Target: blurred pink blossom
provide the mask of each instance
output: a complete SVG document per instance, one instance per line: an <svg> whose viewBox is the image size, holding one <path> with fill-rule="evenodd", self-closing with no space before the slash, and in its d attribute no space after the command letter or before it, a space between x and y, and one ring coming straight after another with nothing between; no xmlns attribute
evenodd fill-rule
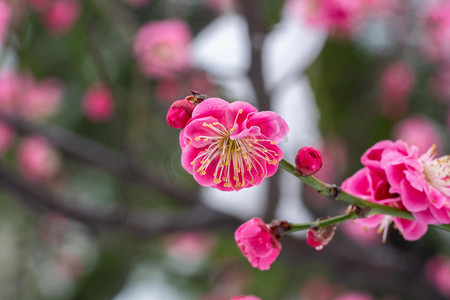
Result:
<svg viewBox="0 0 450 300"><path fill-rule="evenodd" d="M190 29L186 23L181 20L172 19L161 21L152 21L147 23L139 29L135 37L134 48L134 54L141 70L147 77L160 79L167 78L171 78L177 75L177 72L184 71L189 67L190 44L192 37Z"/></svg>
<svg viewBox="0 0 450 300"><path fill-rule="evenodd" d="M7 32L9 28L12 12L11 10L11 6L8 2L3 0L4 1L0 1L0 43L4 43L3 42L6 36Z"/></svg>
<svg viewBox="0 0 450 300"><path fill-rule="evenodd" d="M358 292L344 292L333 299L336 300L374 300L374 299L370 294Z"/></svg>
<svg viewBox="0 0 450 300"><path fill-rule="evenodd" d="M101 123L109 121L113 117L114 113L114 103L112 94L109 88L104 85L100 83L96 83L90 87L85 94L82 101L82 107L83 111L87 118L94 122Z"/></svg>
<svg viewBox="0 0 450 300"><path fill-rule="evenodd" d="M425 273L428 279L438 290L443 296L450 297L450 257L445 256L441 255L442 256L437 256L432 258L426 263L425 268Z"/></svg>
<svg viewBox="0 0 450 300"><path fill-rule="evenodd" d="M404 141L410 145L414 145L419 148L419 152L422 153L426 152L430 147L431 145L436 144L436 150L440 153L443 147L442 139L436 127L430 119L425 116L421 115L415 115L403 120L395 125L392 131L392 135L395 140L400 139Z"/></svg>
<svg viewBox="0 0 450 300"><path fill-rule="evenodd" d="M17 103L17 108L21 116L29 120L33 120L33 121L45 119L54 115L59 109L62 98L62 88L61 84L58 80L50 78L51 79L46 79L39 82L35 81L24 93L22 100Z"/></svg>
<svg viewBox="0 0 450 300"><path fill-rule="evenodd" d="M277 238L269 227L259 218L255 217L241 225L235 232L235 240L243 255L247 257L252 266L261 270L269 270L271 265L277 258L281 250L281 245Z"/></svg>
<svg viewBox="0 0 450 300"><path fill-rule="evenodd" d="M193 231L187 232L178 233L170 235L164 240L164 244L166 248L169 255L173 257L180 258L190 261L203 261L209 256L215 245L215 240L213 236L207 233L199 231Z"/></svg>
<svg viewBox="0 0 450 300"><path fill-rule="evenodd" d="M18 152L18 158L21 169L25 176L32 181L47 182L55 176L60 169L61 163L59 156L53 148L44 138L37 136L29 136L22 139Z"/></svg>
<svg viewBox="0 0 450 300"><path fill-rule="evenodd" d="M13 139L15 134L12 128L8 125L2 122L0 122L0 155L2 155L9 147Z"/></svg>
<svg viewBox="0 0 450 300"><path fill-rule="evenodd" d="M425 14L424 28L422 34L422 48L425 56L429 58L432 62L450 61L450 2L445 0L438 0L436 1L429 1L429 7Z"/></svg>
<svg viewBox="0 0 450 300"><path fill-rule="evenodd" d="M26 90L28 84L24 82L23 78L20 74L13 70L6 70L1 72L0 77L0 111L4 113L11 114L15 113L16 109L16 102L20 101L23 97L24 90Z"/></svg>
<svg viewBox="0 0 450 300"><path fill-rule="evenodd" d="M411 67L402 62L396 62L387 67L382 74L380 82L381 86L381 100L380 104L381 108L381 113L385 116L392 119L396 119L404 115L408 111L409 105L409 97L415 81L415 74Z"/></svg>
<svg viewBox="0 0 450 300"><path fill-rule="evenodd" d="M81 9L78 0L56 0L50 4L52 5L46 9L41 16L43 20L44 25L50 32L54 34L61 35L67 33L71 29L78 18Z"/></svg>
<svg viewBox="0 0 450 300"><path fill-rule="evenodd" d="M286 13L300 19L304 20L309 24L315 27L322 28L340 35L347 36L355 31L359 25L371 18L374 15L391 11L395 6L395 1L377 0L289 0L286 5L285 9Z"/></svg>
<svg viewBox="0 0 450 300"><path fill-rule="evenodd" d="M261 300L261 298L251 295L247 295L245 296L235 296L230 299L232 300Z"/></svg>

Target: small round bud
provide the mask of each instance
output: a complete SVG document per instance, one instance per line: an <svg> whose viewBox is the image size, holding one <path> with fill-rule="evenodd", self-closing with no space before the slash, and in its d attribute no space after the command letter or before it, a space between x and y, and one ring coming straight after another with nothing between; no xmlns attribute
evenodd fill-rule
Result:
<svg viewBox="0 0 450 300"><path fill-rule="evenodd" d="M181 100L176 100L170 107L166 119L168 125L174 128L180 129L184 128L189 120L191 119L193 110L194 110L195 106L192 102L185 99Z"/></svg>
<svg viewBox="0 0 450 300"><path fill-rule="evenodd" d="M310 228L307 232L307 244L310 246L314 247L318 251L322 250L324 246L328 244L332 239L334 236L337 226L338 225L331 225L322 228L314 227ZM323 217L318 219L318 221L329 219L331 217Z"/></svg>
<svg viewBox="0 0 450 300"><path fill-rule="evenodd" d="M319 171L322 166L322 161L320 152L316 149L312 147L302 147L298 152L296 156L295 161L296 167L299 173L304 176L308 176L313 174Z"/></svg>

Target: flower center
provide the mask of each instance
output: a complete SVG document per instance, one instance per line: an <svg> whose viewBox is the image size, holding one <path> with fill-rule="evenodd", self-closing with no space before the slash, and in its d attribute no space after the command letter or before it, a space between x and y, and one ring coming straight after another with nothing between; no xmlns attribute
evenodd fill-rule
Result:
<svg viewBox="0 0 450 300"><path fill-rule="evenodd" d="M423 168L423 173L426 180L429 184L442 193L448 197L450 197L450 156L448 155L439 158L435 158L436 154L435 152L436 146L434 145L420 158Z"/></svg>
<svg viewBox="0 0 450 300"><path fill-rule="evenodd" d="M232 139L230 134L238 128L235 121L233 127L228 129L222 124L218 122L208 124L205 121L202 125L211 129L215 134L208 136L199 136L195 137L195 141L210 141L209 145L202 151L198 155L191 163L191 166L195 164L197 160L201 160L201 165L195 170L201 175L205 175L210 172L212 172L214 184L218 184L222 183L224 187L229 188L233 186L237 188L245 187L247 183L246 180L253 184L257 181L258 177L263 178L266 176L266 163L275 165L279 161L275 158L279 155L276 151L266 148L265 144L269 143L274 146L274 142L266 139L262 139L251 134L242 138ZM217 161L215 167L210 165L213 161ZM240 109L235 120L243 112Z"/></svg>

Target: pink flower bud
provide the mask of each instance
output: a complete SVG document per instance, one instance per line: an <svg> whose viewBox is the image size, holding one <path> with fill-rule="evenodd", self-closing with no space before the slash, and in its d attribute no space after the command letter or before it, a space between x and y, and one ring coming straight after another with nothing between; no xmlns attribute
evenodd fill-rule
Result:
<svg viewBox="0 0 450 300"><path fill-rule="evenodd" d="M298 152L295 159L295 163L298 171L301 175L306 176L311 175L315 173L321 169L322 165L322 160L320 152L316 149L312 147L302 147Z"/></svg>
<svg viewBox="0 0 450 300"><path fill-rule="evenodd" d="M247 257L252 266L261 270L268 270L271 264L275 261L281 250L281 245L278 239L269 227L259 218L253 218L241 225L235 232L235 239L243 255Z"/></svg>
<svg viewBox="0 0 450 300"><path fill-rule="evenodd" d="M321 228L315 227L310 228L307 233L307 244L313 247L318 251L323 249L323 246L327 245L331 240L334 236L337 225L331 225L326 227ZM330 217L326 217L322 218L319 218L319 220L324 220L329 218Z"/></svg>
<svg viewBox="0 0 450 300"><path fill-rule="evenodd" d="M192 115L195 105L191 102L185 99L181 100L176 100L170 107L166 119L168 125L174 128L181 129L185 127L187 122L189 121Z"/></svg>

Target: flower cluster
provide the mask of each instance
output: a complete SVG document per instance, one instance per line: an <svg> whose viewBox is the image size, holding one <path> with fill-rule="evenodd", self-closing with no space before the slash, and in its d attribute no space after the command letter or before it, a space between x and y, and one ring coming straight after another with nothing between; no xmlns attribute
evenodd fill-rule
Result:
<svg viewBox="0 0 450 300"><path fill-rule="evenodd" d="M426 153L420 156L416 147L410 147L401 140L395 142L386 140L379 142L365 152L360 161L365 167L343 182L342 187L345 191L369 201L375 202L406 210L412 213L416 221L412 221L390 216L377 215L357 221L368 227L380 226L380 231L386 230L389 224L393 221L406 240L417 240L426 233L428 224L450 224L450 156L435 158L434 147L430 148Z"/></svg>

